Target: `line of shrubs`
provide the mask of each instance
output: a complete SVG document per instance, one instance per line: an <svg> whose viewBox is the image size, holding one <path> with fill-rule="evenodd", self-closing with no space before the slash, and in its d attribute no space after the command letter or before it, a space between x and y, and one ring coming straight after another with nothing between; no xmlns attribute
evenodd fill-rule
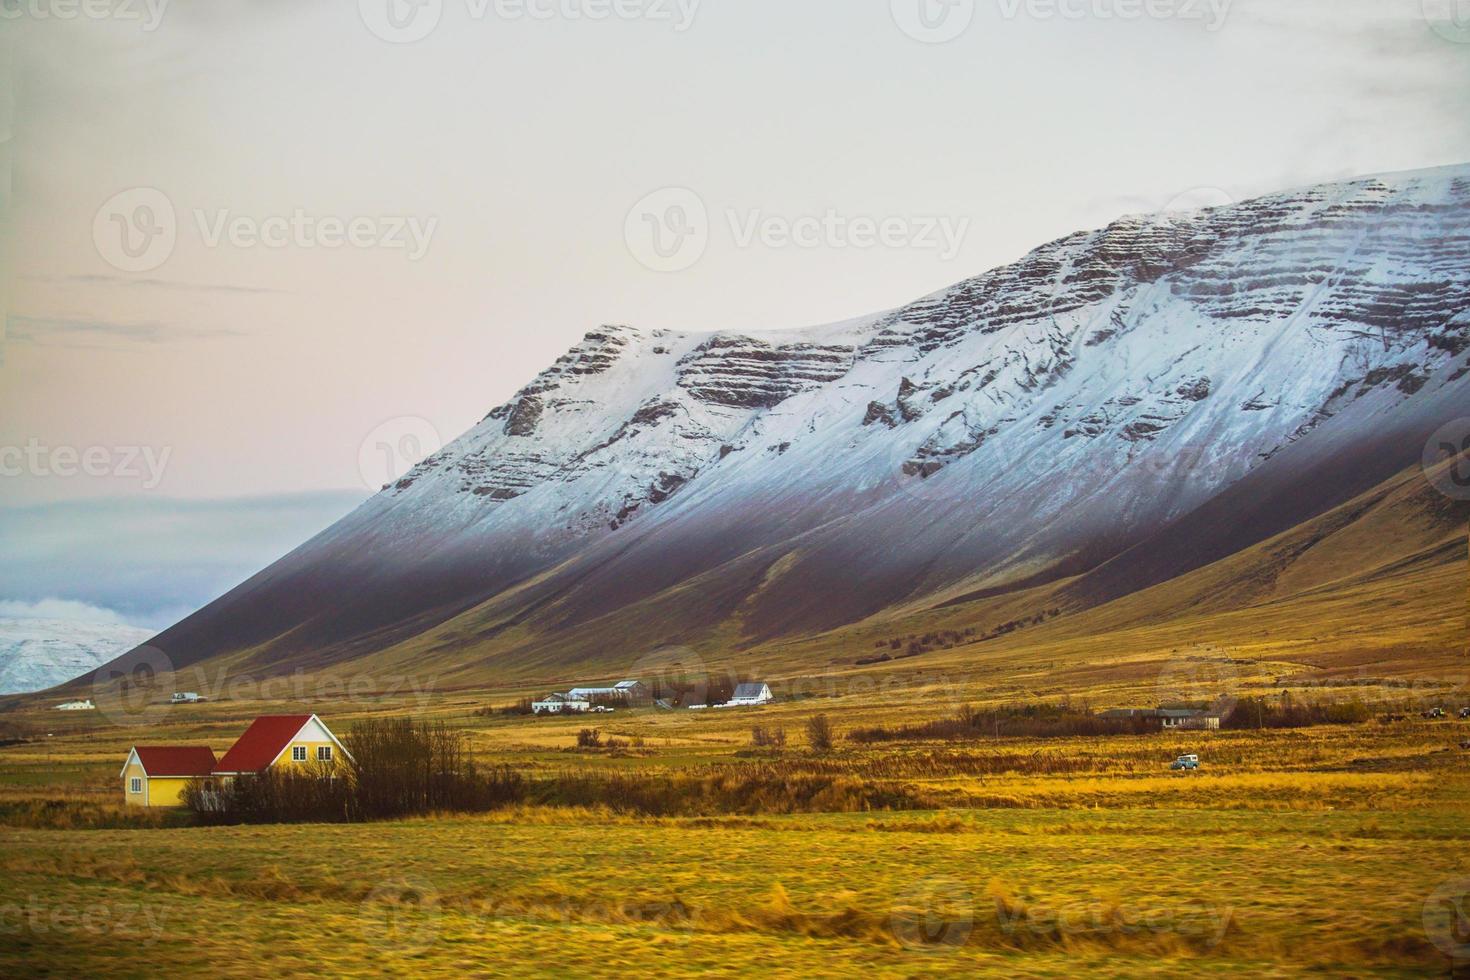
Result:
<svg viewBox="0 0 1470 980"><path fill-rule="evenodd" d="M465 734L440 723L420 723L410 719L361 721L343 740L351 759L341 768L274 769L217 786L196 779L185 789L184 801L200 822L213 824L371 821L441 813L488 812L516 805L602 808L621 813L660 816L856 811L919 808L925 803L913 790L889 781L875 781L848 773L807 771L783 762L732 766L713 771L676 770L633 774L570 772L530 778L507 766L480 767L471 759ZM824 717L808 730L809 741L823 752L831 747L831 728Z"/></svg>

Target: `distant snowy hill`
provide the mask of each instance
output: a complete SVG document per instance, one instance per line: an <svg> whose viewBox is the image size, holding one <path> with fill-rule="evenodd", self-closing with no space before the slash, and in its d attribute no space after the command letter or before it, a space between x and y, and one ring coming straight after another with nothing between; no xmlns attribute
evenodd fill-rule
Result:
<svg viewBox="0 0 1470 980"><path fill-rule="evenodd" d="M40 619L0 619L0 694L20 693L42 690L72 679L91 671L148 640L152 634L147 630L116 624L85 623Z"/></svg>
<svg viewBox="0 0 1470 980"><path fill-rule="evenodd" d="M1417 463L1429 434L1470 407L1470 166L1328 184L1209 210L1130 217L1047 244L1017 261L891 312L808 331L705 334L611 326L593 332L482 423L308 544L165 634L157 642L179 665L249 650L248 669L285 672L379 655L491 672L605 661L627 663L659 643L740 649L1055 582L1062 611L1094 607L1217 561L1329 510Z"/></svg>

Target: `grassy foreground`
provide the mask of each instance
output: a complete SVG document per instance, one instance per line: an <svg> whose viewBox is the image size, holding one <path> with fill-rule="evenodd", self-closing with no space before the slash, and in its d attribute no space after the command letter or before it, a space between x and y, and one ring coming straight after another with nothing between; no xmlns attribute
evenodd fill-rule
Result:
<svg viewBox="0 0 1470 980"><path fill-rule="evenodd" d="M424 975L519 975L617 967L666 976L697 968L812 976L839 964L895 975L954 975L991 969L1012 975L1169 974L1184 969L1238 969L1257 975L1309 971L1442 976L1449 963L1427 938L1421 918L1429 890L1447 876L1470 874L1463 800L1425 812L1094 810L795 816L654 821L583 812L543 811L374 825L81 832L9 831L0 844L5 940L0 946L0 971L8 975L145 975L163 970L245 977L283 970L370 976L389 968Z"/></svg>
<svg viewBox="0 0 1470 980"><path fill-rule="evenodd" d="M116 754L132 733L61 737L0 748L0 837L0 976L325 975L521 976L618 969L656 976L719 974L818 975L861 970L883 976L1172 976L1184 971L1254 975L1446 976L1453 966L1434 921L1436 888L1470 880L1470 752L1459 749L1470 723L1408 721L1298 730L860 746L845 741L820 758L796 744L780 759L749 757L749 722L797 724L802 708L781 706L750 713L623 713L608 728L644 747L616 752L569 752L578 721L467 717L484 756L512 763L533 779L570 772L736 779L754 765L791 778L820 771L894 783L929 808L899 812L773 812L661 818L582 809L525 807L496 813L357 825L183 827L117 807ZM1189 747L1208 761L1201 774L1169 774L1166 760ZM202 714L200 737L226 727ZM48 808L66 816L49 823L35 818Z"/></svg>

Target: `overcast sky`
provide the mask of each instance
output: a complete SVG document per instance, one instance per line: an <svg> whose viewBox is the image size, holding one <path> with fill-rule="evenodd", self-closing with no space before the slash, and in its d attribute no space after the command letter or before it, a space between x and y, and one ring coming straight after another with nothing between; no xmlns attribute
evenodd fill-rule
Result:
<svg viewBox="0 0 1470 980"><path fill-rule="evenodd" d="M1 0L0 155L11 172L3 239L4 362L0 367L0 446L33 451L0 479L6 505L93 497L218 498L374 487L392 474L381 446L407 454L464 432L591 328L609 322L692 330L776 328L827 322L889 308L1010 259L1061 234L1181 200L1213 203L1330 178L1470 161L1470 25L1429 19L1451 0L1074 0L834 0L287 0L129 0L109 16L62 19L70 0ZM823 217L816 237L790 244L780 228ZM863 239L863 223L890 226L887 244ZM753 221L768 219L775 231L743 240Z"/></svg>

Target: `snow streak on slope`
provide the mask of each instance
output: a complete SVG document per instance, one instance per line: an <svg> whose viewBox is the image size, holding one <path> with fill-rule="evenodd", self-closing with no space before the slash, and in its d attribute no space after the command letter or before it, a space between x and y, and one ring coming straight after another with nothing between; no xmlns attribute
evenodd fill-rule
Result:
<svg viewBox="0 0 1470 980"><path fill-rule="evenodd" d="M1470 168L1460 167L1318 187L1203 212L1132 217L1049 244L1014 263L887 314L803 332L717 335L607 327L596 331L475 428L332 530L166 636L192 656L265 643L263 656L345 658L400 642L479 605L479 628L458 640L471 658L514 628L542 644L633 614L649 617L652 641L696 642L722 623L753 640L830 628L885 611L1085 572L1141 547L1233 490L1245 502L1212 516L1208 528L1148 558L1149 575L1175 574L1274 532L1275 517L1315 515L1414 461L1427 434L1470 402Z"/></svg>

